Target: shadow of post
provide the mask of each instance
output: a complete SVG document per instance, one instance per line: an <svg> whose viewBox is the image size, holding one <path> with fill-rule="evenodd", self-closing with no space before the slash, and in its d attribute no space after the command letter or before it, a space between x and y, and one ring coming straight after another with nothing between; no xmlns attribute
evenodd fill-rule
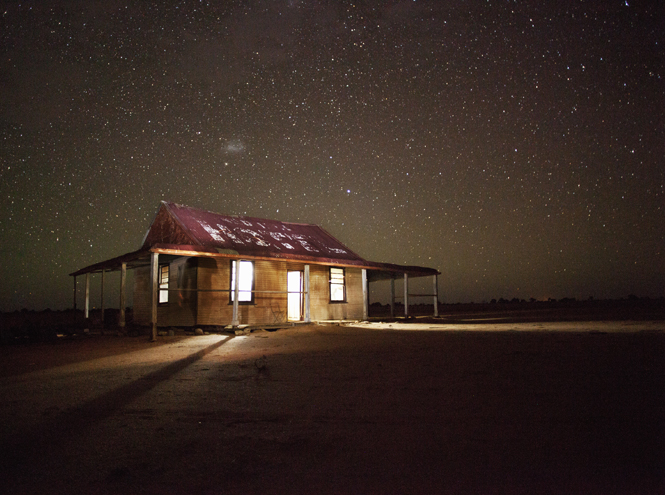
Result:
<svg viewBox="0 0 665 495"><path fill-rule="evenodd" d="M77 407L63 411L29 432L15 432L8 438L2 439L2 451L0 455L0 478L6 478L19 473L23 476L37 475L43 459L47 459L57 454L58 449L62 449L66 443L71 445L72 437L79 436L92 426L111 416L126 405L144 395L158 385L234 338L234 336L229 336L224 339L123 386L110 391Z"/></svg>

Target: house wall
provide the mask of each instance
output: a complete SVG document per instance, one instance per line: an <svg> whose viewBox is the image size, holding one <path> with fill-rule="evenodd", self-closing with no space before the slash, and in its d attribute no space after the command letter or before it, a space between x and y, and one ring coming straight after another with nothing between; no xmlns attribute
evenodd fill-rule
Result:
<svg viewBox="0 0 665 495"><path fill-rule="evenodd" d="M310 295L311 320L361 319L363 314L362 281L362 274L361 269L351 268L345 268L347 303L330 303L329 284L329 267L320 265L310 265Z"/></svg>
<svg viewBox="0 0 665 495"><path fill-rule="evenodd" d="M233 306L230 300L231 260L224 258L201 258L198 270L199 289L205 290L218 289L225 289L225 292L200 292L198 300L198 314L197 323L203 325L231 325L233 314ZM287 294L269 294L258 292L254 296L254 304L239 304L239 317L240 323L250 325L280 323L286 321L286 308ZM276 261L256 261L254 265L256 291L286 291L286 270L284 262Z"/></svg>
<svg viewBox="0 0 665 495"><path fill-rule="evenodd" d="M198 288L202 292L169 292L169 304L158 306L158 326L228 325L232 322L233 306L230 302L230 260L226 258L179 258L170 264L170 288ZM284 323L287 319L287 271L292 270L304 271L304 263L296 263L277 260L256 260L255 265L255 291L284 291L284 293L255 293L254 304L239 304L239 316L240 324L255 325ZM310 265L310 314L312 320L361 319L363 310L361 269L349 268L345 269L346 281L347 303L329 303L329 266ZM151 301L150 272L149 266L135 269L134 280L134 320L140 324L150 324Z"/></svg>
<svg viewBox="0 0 665 495"><path fill-rule="evenodd" d="M327 266L310 265L310 307L312 320L346 319L361 319L363 310L361 269L346 269L347 285L347 303L329 303L329 270ZM239 304L239 324L257 325L283 323L287 317L287 293L266 293L256 292L254 305ZM255 291L286 291L287 283L287 271L292 270L304 271L304 263L296 263L277 260L256 260L255 265ZM232 322L233 306L230 302L229 292L200 292L198 298L197 323L203 325L227 325ZM221 258L200 258L198 273L199 289L230 289L230 260Z"/></svg>
<svg viewBox="0 0 665 495"><path fill-rule="evenodd" d="M191 326L196 325L197 295L195 291L170 291L168 303L158 305L157 314L158 326ZM149 267L136 268L134 275L134 296L133 317L135 322L142 325L149 325L151 321L151 290L150 271ZM198 258L190 257L175 258L169 265L169 289L197 289L197 270Z"/></svg>
<svg viewBox="0 0 665 495"><path fill-rule="evenodd" d="M151 313L150 302L151 293L150 292L150 271L149 267L142 267L134 269L134 283L133 306L133 320L135 324L146 325L150 324Z"/></svg>

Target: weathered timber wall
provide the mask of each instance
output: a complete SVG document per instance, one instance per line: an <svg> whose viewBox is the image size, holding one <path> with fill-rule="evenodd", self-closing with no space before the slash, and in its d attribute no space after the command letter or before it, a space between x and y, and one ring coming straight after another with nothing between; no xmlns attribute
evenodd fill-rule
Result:
<svg viewBox="0 0 665 495"><path fill-rule="evenodd" d="M151 318L151 298L150 275L150 267L141 267L134 270L134 288L133 303L134 323L142 325L149 325Z"/></svg>
<svg viewBox="0 0 665 495"><path fill-rule="evenodd" d="M312 320L357 319L361 319L363 310L361 269L349 268L345 268L347 299L347 303L330 303L329 272L329 267L318 265L310 265L311 316Z"/></svg>
<svg viewBox="0 0 665 495"><path fill-rule="evenodd" d="M159 305L157 312L158 326L191 326L196 324L197 293L193 291L174 291L170 290L168 303ZM149 325L151 321L151 301L150 268L146 267L136 268L134 275L134 322L143 325ZM183 257L171 262L169 266L169 289L197 289L197 258L187 258Z"/></svg>
<svg viewBox="0 0 665 495"><path fill-rule="evenodd" d="M169 304L158 306L158 326L227 325L232 323L233 307L230 301L230 268L230 260L226 258L181 258L171 263L170 274L170 288L198 288L202 292L169 292ZM257 260L255 264L255 299L253 304L239 304L239 324L255 325L284 323L287 318L287 270L304 270L304 263L275 260ZM345 269L347 298L346 303L329 303L329 267L320 265L310 265L310 303L312 320L361 319L363 310L361 269L349 268ZM150 323L150 269L146 267L134 270L134 322L146 325ZM259 291L282 291L285 293L263 293ZM226 290L222 292L207 292L220 289Z"/></svg>
<svg viewBox="0 0 665 495"><path fill-rule="evenodd" d="M286 313L287 297L286 293L280 294L255 292L254 297L254 304L239 304L239 317L240 323L249 325L281 323L286 321ZM198 324L205 325L227 325L232 322L233 308L229 292L200 292L198 302ZM230 270L231 264L229 259L215 258L200 258L198 278L200 289L230 289ZM255 291L286 291L286 263L281 261L256 261L254 265L255 275Z"/></svg>

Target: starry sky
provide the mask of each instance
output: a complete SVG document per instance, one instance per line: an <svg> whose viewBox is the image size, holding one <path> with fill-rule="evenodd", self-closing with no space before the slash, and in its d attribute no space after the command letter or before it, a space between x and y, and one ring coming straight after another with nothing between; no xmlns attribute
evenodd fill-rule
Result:
<svg viewBox="0 0 665 495"><path fill-rule="evenodd" d="M440 300L447 303L512 299L654 297L665 296L665 10L655 2L600 0L578 1L345 1L309 0L139 2L95 1L0 2L0 238L2 253L0 311L72 307L73 282L69 272L139 248L161 199L223 213L319 224L365 259L438 268Z"/></svg>

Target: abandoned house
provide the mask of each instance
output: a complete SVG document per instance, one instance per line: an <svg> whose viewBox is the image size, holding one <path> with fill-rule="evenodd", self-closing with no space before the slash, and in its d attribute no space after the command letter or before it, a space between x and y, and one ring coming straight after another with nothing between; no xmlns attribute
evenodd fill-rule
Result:
<svg viewBox="0 0 665 495"><path fill-rule="evenodd" d="M408 277L432 276L434 292L423 296L431 296L437 315L437 269L366 261L318 226L238 216L224 215L163 201L160 206L139 250L83 268L71 274L74 278L74 303L76 307L76 277L85 275L85 316L88 318L90 274L102 273L102 313L104 276L106 272L120 270L120 327L125 325L126 274L128 268L134 270L133 315L135 324L152 325L154 337L158 326L184 326L205 325L226 326L282 324L286 322L361 319L367 319L369 306L369 282L391 279L391 306L394 312L395 278L404 278L404 309L408 316Z"/></svg>

